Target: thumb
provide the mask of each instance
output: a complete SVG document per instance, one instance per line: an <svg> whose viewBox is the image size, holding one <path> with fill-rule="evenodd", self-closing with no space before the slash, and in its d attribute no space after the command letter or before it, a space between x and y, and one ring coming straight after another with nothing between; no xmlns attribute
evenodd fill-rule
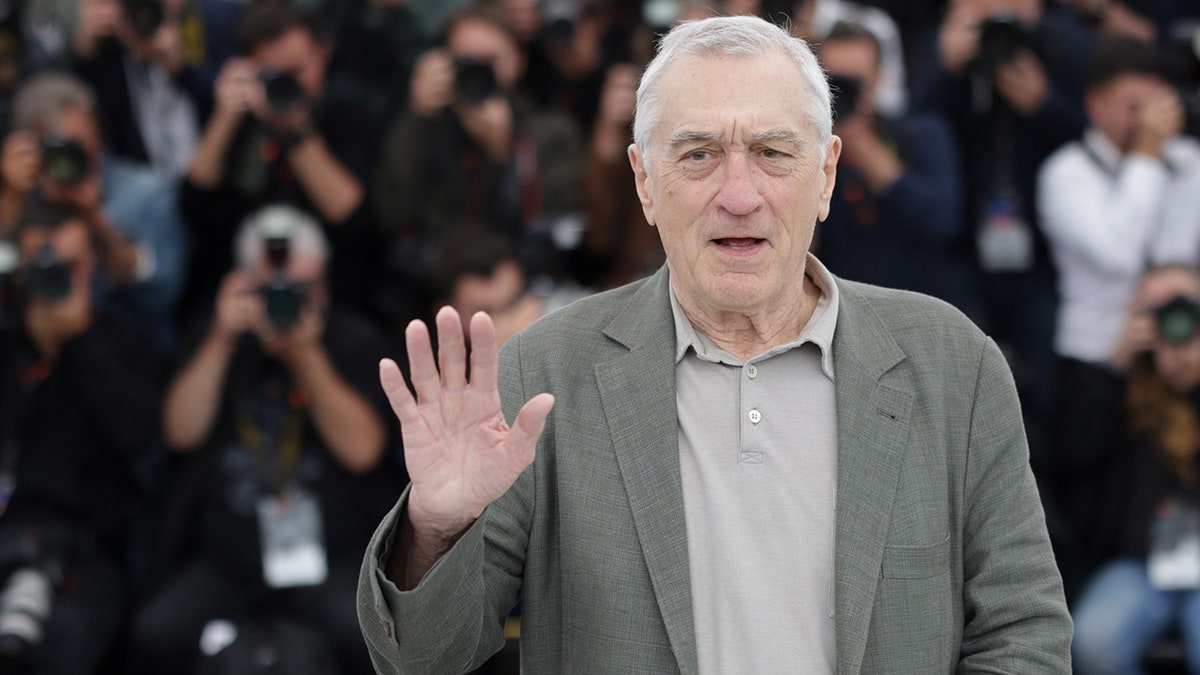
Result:
<svg viewBox="0 0 1200 675"><path fill-rule="evenodd" d="M509 453L523 459L526 466L532 462L537 441L544 429L546 421L555 401L553 395L546 393L541 393L529 400L521 409L513 423L509 436Z"/></svg>

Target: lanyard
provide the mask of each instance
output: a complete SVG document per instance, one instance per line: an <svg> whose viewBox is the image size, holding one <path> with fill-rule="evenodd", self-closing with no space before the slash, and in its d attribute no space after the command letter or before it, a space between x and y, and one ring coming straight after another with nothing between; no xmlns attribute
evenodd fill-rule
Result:
<svg viewBox="0 0 1200 675"><path fill-rule="evenodd" d="M244 414L239 414L235 422L236 428L241 441L251 450L275 494L282 494L286 488L295 487L292 474L300 455L301 447L302 419L301 411L305 403L303 393L294 386L289 392L288 399L289 408L283 423L276 449L273 471L271 465L271 454L265 433Z"/></svg>

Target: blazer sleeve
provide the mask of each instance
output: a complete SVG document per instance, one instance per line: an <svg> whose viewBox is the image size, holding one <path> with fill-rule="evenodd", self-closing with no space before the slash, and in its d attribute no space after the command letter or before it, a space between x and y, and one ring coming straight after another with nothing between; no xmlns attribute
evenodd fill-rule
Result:
<svg viewBox="0 0 1200 675"><path fill-rule="evenodd" d="M978 369L971 418L964 490L963 581L964 624L958 672L1006 672L1069 673L1072 624L1045 525L1044 515L1028 459L1028 453L1015 386L1005 360L994 342L987 339Z"/></svg>
<svg viewBox="0 0 1200 675"><path fill-rule="evenodd" d="M410 485L377 529L368 546L359 577L358 596L358 619L377 673L385 675L392 673L464 673L475 669L504 646L504 622L520 595L534 501L534 469L531 465L505 494L495 501L411 591L402 591L386 577L385 570L400 519L406 507ZM500 367L500 389L510 423L525 400L514 348L504 350ZM552 433L548 426L543 438Z"/></svg>

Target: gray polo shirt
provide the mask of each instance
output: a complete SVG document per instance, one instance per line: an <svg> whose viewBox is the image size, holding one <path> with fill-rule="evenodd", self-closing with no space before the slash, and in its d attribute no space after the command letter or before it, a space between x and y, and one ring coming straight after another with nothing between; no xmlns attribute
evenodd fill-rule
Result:
<svg viewBox="0 0 1200 675"><path fill-rule="evenodd" d="M805 273L821 291L820 301L798 338L743 361L721 349L692 326L680 308L672 287L671 300L677 335L676 369L680 459L697 648L701 673L833 673L836 669L833 574L837 461L837 428L832 347L838 309L838 291L831 274L809 253Z"/></svg>

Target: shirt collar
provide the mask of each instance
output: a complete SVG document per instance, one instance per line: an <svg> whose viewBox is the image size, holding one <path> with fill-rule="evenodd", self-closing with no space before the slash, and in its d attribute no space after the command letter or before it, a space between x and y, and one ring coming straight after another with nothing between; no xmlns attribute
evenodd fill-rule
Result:
<svg viewBox="0 0 1200 675"><path fill-rule="evenodd" d="M822 369L830 380L834 380L833 363L833 341L840 301L838 288L832 275L813 254L807 252L805 276L811 280L820 292L820 297L813 313L797 338L787 343L776 346L747 360L746 363L760 361L796 348L806 343L811 343L820 348ZM682 360L690 347L701 360L741 366L744 362L719 347L707 336L695 329L680 307L672 284L668 284L670 303L676 331L676 365Z"/></svg>
<svg viewBox="0 0 1200 675"><path fill-rule="evenodd" d="M1111 174L1116 173L1123 158L1123 153L1105 134L1095 127L1090 127L1084 133L1083 142L1087 151L1100 163L1102 168Z"/></svg>

